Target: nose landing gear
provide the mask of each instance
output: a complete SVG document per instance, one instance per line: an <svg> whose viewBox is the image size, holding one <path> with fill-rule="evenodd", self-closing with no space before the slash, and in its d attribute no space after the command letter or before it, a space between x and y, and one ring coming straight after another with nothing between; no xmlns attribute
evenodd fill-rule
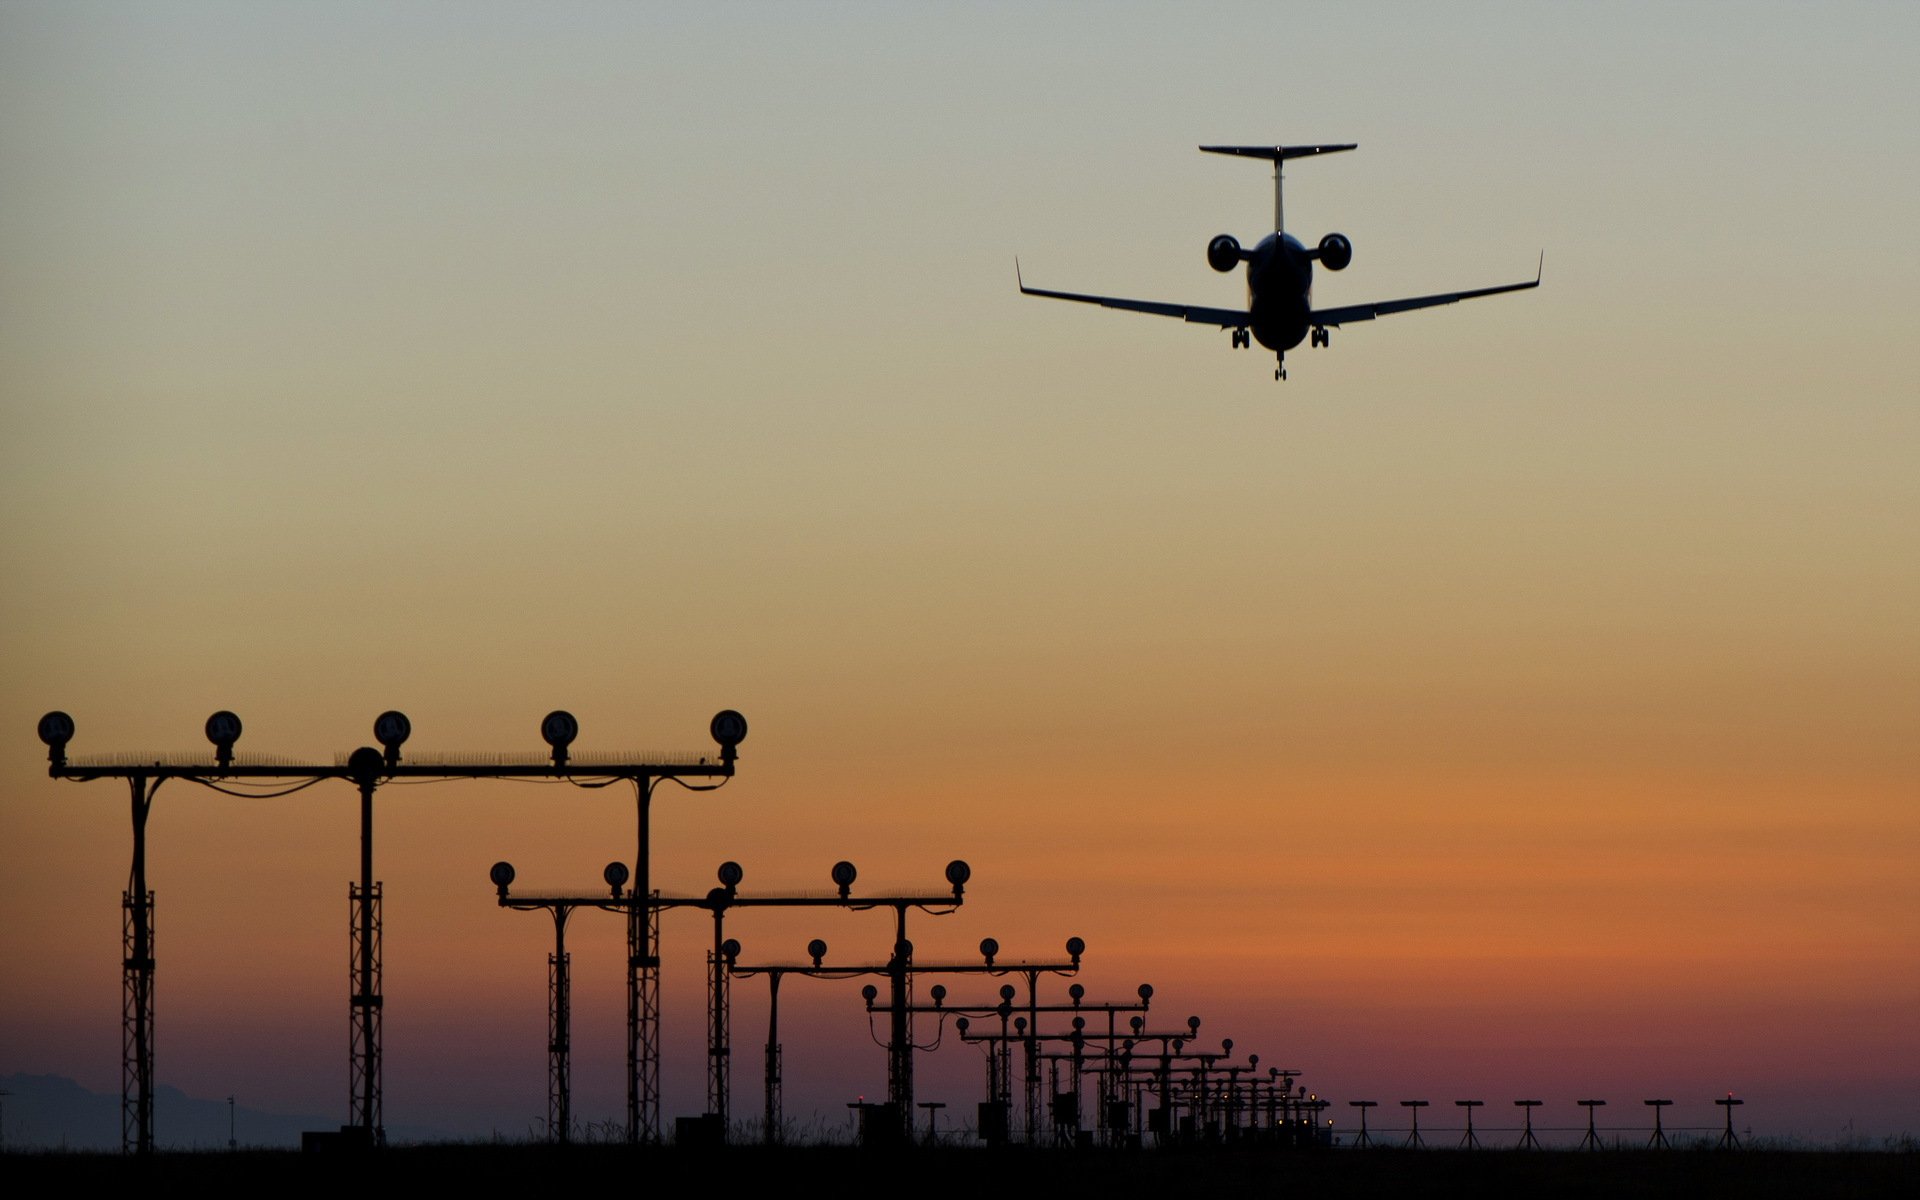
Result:
<svg viewBox="0 0 1920 1200"><path fill-rule="evenodd" d="M1284 381L1287 377L1287 372L1284 363L1284 354L1282 353L1277 355L1277 365L1275 371L1274 377L1276 381Z"/></svg>

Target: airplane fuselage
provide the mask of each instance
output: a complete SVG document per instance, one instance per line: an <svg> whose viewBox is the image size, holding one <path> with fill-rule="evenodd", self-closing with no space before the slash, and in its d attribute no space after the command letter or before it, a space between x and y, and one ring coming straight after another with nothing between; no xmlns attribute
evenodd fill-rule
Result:
<svg viewBox="0 0 1920 1200"><path fill-rule="evenodd" d="M1303 245L1290 234L1276 233L1265 236L1249 254L1246 267L1249 327L1253 337L1264 347L1282 353L1299 345L1307 336L1310 326L1313 263Z"/></svg>

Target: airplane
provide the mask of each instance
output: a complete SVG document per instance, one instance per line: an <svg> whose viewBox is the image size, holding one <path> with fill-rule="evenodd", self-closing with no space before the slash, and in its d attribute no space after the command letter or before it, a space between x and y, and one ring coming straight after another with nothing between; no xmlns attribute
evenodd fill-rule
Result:
<svg viewBox="0 0 1920 1200"><path fill-rule="evenodd" d="M1274 231L1249 250L1228 233L1210 240L1205 255L1211 268L1223 274L1246 262L1247 305L1244 310L1135 300L1026 287L1016 259L1016 280L1022 294L1096 304L1105 307L1180 318L1187 322L1232 330L1232 347L1248 348L1253 340L1276 353L1275 381L1286 379L1285 352L1310 337L1313 347L1329 347L1331 328L1387 315L1540 286L1544 254L1534 280L1492 287L1315 310L1310 299L1314 261L1331 271L1341 271L1350 264L1354 247L1345 235L1330 232L1311 250L1283 229L1282 175L1283 161L1356 149L1357 143L1285 146L1199 146L1203 152L1270 160L1274 165Z"/></svg>

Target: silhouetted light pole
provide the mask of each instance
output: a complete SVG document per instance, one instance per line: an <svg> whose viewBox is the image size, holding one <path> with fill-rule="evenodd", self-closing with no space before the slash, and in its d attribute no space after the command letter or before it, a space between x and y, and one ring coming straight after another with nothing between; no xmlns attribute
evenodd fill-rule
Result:
<svg viewBox="0 0 1920 1200"><path fill-rule="evenodd" d="M1479 1100L1455 1100L1455 1104L1464 1110L1466 1121L1465 1133L1459 1147L1466 1149L1481 1149L1473 1127L1473 1110L1485 1103Z"/></svg>
<svg viewBox="0 0 1920 1200"><path fill-rule="evenodd" d="M1426 1100L1404 1100L1399 1102L1401 1106L1409 1110L1412 1121L1410 1135L1406 1144L1410 1148L1421 1148L1423 1144L1418 1125L1418 1111L1429 1104Z"/></svg>
<svg viewBox="0 0 1920 1200"><path fill-rule="evenodd" d="M1673 1103L1671 1099L1650 1099L1642 1102L1653 1109L1655 1124L1653 1132L1648 1144L1648 1148L1670 1148L1670 1144L1664 1133L1662 1118L1662 1110Z"/></svg>
<svg viewBox="0 0 1920 1200"><path fill-rule="evenodd" d="M1522 1108L1524 1116L1524 1127L1523 1134L1516 1148L1524 1150L1529 1149L1537 1150L1542 1148L1532 1128L1531 1121L1532 1111L1544 1103L1539 1100L1515 1100L1514 1105Z"/></svg>
<svg viewBox="0 0 1920 1200"><path fill-rule="evenodd" d="M838 893L830 897L802 893L785 895L739 895L738 886L744 874L738 863L723 863L718 874L722 887L710 890L705 901L714 918L714 949L710 956L709 1005L709 1111L721 1126L719 1135L724 1141L730 1119L730 1029L728 977L736 972L724 949L723 924L726 912L731 908L790 907L829 907L860 911L889 908L895 913L896 954L887 967L890 978L897 977L904 939L906 914L911 908L938 915L950 914L964 903L964 890L971 868L962 860L951 860L944 871L951 890L948 894L853 896L851 888L858 876L854 864L845 860L835 863L830 872ZM898 1107L902 1134L911 1134L911 1058L902 1066L890 1052L889 1103ZM895 1026L903 1023L906 993L897 991L893 1010ZM732 943L737 957L738 943Z"/></svg>
<svg viewBox="0 0 1920 1200"><path fill-rule="evenodd" d="M1376 1101L1368 1100L1349 1101L1349 1105L1359 1110L1360 1124L1358 1135L1354 1143L1355 1148L1366 1148L1374 1145L1368 1130L1367 1118L1368 1114L1367 1110L1378 1105Z"/></svg>
<svg viewBox="0 0 1920 1200"><path fill-rule="evenodd" d="M541 726L552 752L550 763L504 755L473 762L450 758L430 763L401 763L400 748L412 730L404 714L389 710L375 721L375 735L385 751L366 746L328 765L267 760L239 762L232 751L242 729L238 716L224 710L207 719L206 734L216 751L212 764L195 755L148 760L122 754L70 761L66 751L75 731L71 717L54 711L40 719L39 734L49 749L49 776L73 780L127 778L133 794L134 853L129 889L123 897L123 1148L141 1154L153 1150L153 895L146 885L145 826L155 792L166 779L183 779L227 794L259 798L287 795L330 778L352 781L360 793L360 879L350 886L350 1124L344 1128L369 1143L382 1140L381 1057L381 899L379 882L373 879L373 794L380 784L395 779L558 778L583 787L602 787L623 779L632 781L641 795L641 862L645 864L647 800L655 783L667 778L693 790L711 790L733 776L737 745L747 733L744 718L729 709L715 716L710 729L720 746L719 761L648 763L614 756L580 768L569 764L568 746L579 728L569 713L551 713ZM630 1064L636 1042L634 1013L645 1006L635 983L630 988ZM629 1085L629 1131L640 1128L639 1086ZM644 972L646 956L630 953L631 972ZM272 780L272 792L234 790ZM633 907L642 928L647 927L645 903ZM714 778L721 782L697 787L686 778ZM657 1095L657 1053L653 1059L652 1094ZM657 1016L657 957L653 964Z"/></svg>
<svg viewBox="0 0 1920 1200"><path fill-rule="evenodd" d="M1588 1111L1588 1125L1586 1133L1579 1145L1579 1149L1597 1151L1604 1148L1601 1140L1598 1136L1595 1121L1595 1111L1598 1107L1606 1105L1606 1101L1601 1099L1584 1099L1576 1102Z"/></svg>
<svg viewBox="0 0 1920 1200"><path fill-rule="evenodd" d="M1039 1034L1022 1028L1016 1040L1037 1042L1065 1042L1070 1048L1070 1054L1047 1056L1056 1069L1062 1060L1071 1067L1069 1090L1063 1093L1055 1086L1054 1127L1057 1139L1079 1133L1079 1101L1089 1042L1104 1043L1106 1048L1093 1057L1103 1062L1111 1059L1114 1047L1123 1037L1115 1028L1117 1013L1147 1013L1153 993L1153 987L1144 983L1137 988L1138 1003L1086 1003L1084 986L1076 982L1068 987L1069 1003L1032 1006L1030 1014L1071 1014L1071 1030L1063 1034ZM932 1005L913 1005L914 1014L957 1015L956 1028L963 1042L987 1046L989 1103L1001 1102L1001 1070L1007 1048L1017 1036L1007 1029L1017 991L1012 985L1002 985L998 1005L948 1004L944 986L936 985L931 989ZM1101 1071L1102 1131L1111 1134L1115 1126L1125 1130L1124 1104L1117 1114L1111 1107L1115 1073L1109 1068ZM969 1016L1001 1016L1001 1034L972 1034ZM1106 1013L1108 1026L1106 1033L1087 1030L1086 1015Z"/></svg>
<svg viewBox="0 0 1920 1200"><path fill-rule="evenodd" d="M574 909L585 906L626 912L628 905L620 896L629 875L626 864L614 860L603 871L603 880L610 888L610 897L510 897L510 887L517 875L511 862L496 862L488 872L502 907L523 911L547 910L553 920L555 945L549 959L547 1139L561 1145L571 1141L570 1036L570 955L565 946L565 928Z"/></svg>
<svg viewBox="0 0 1920 1200"><path fill-rule="evenodd" d="M890 1022L889 1057L890 1100L910 1116L913 1042L911 1034L909 988L912 977L927 974L982 974L992 976L1018 975L1026 979L1030 1013L1038 1014L1037 981L1041 974L1071 975L1078 972L1086 943L1076 936L1066 941L1069 962L998 962L999 942L989 937L980 941L981 963L915 964L912 944L902 936L897 940L889 977L894 992L889 1007ZM1030 1038L1025 1040L1029 1055L1028 1076L1029 1138L1037 1124L1039 1071L1036 1045ZM1019 1028L1031 1030L1033 1021L1023 1019ZM874 1006L874 995L866 998L870 1013ZM896 1094L896 1082L903 1088Z"/></svg>
<svg viewBox="0 0 1920 1200"><path fill-rule="evenodd" d="M779 1030L779 993L782 976L793 974L813 978L848 979L864 975L886 975L891 967L889 963L830 967L822 964L829 947L824 940L816 938L809 942L807 951L812 961L811 967L796 964L730 965L731 974L741 977L764 975L769 981L769 1019L765 1058L765 1104L763 1122L763 1142L773 1146L781 1140L782 1110L782 1049Z"/></svg>
<svg viewBox="0 0 1920 1200"><path fill-rule="evenodd" d="M1734 1098L1731 1092L1726 1097L1714 1100L1715 1104L1724 1108L1726 1115L1725 1129L1717 1144L1717 1149L1735 1150L1740 1148L1740 1143L1734 1131L1733 1118L1733 1108L1744 1104L1743 1100Z"/></svg>
<svg viewBox="0 0 1920 1200"><path fill-rule="evenodd" d="M659 929L650 874L650 810L654 790L660 782L670 780L692 791L705 791L721 785L688 785L684 777L697 774L732 776L738 745L748 733L745 718L734 710L724 710L713 718L709 731L721 748L720 770L708 771L660 768L628 776L635 787L637 814L637 844L632 905L628 926L628 1142L654 1144L660 1141L659 1104ZM558 764L566 760L565 742L554 738L560 732L570 742L572 733L564 728L547 733Z"/></svg>

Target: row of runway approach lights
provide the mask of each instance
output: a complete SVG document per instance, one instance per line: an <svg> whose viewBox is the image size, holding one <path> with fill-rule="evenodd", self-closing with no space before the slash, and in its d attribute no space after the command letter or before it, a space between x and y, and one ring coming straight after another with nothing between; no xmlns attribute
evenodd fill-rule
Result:
<svg viewBox="0 0 1920 1200"><path fill-rule="evenodd" d="M675 1137L680 1144L718 1144L731 1135L731 984L738 979L765 979L769 997L758 1139L776 1145L783 1138L783 1050L779 1026L781 984L788 977L832 980L881 979L860 989L869 1021L885 1020L888 1082L886 1103L855 1103L863 1144L894 1144L937 1137L941 1102L914 1102L914 1054L938 1048L947 1030L983 1056L987 1083L972 1128L986 1144L1137 1145L1150 1136L1155 1141L1263 1137L1308 1140L1326 1103L1294 1086L1298 1071L1260 1070L1257 1054L1236 1061L1229 1038L1217 1050L1201 1047L1197 1015L1178 1027L1155 1028L1148 1019L1154 988L1142 983L1129 1000L1091 1001L1081 983L1070 983L1063 1001L1042 997L1042 981L1078 974L1086 946L1080 937L1066 939L1062 958L1007 959L993 937L981 940L977 961L918 958L905 930L910 909L944 916L962 906L971 869L956 859L944 871L950 891L942 894L857 895L855 864L840 861L831 868L834 895L743 893L744 870L734 861L720 864L717 886L700 896L653 895L650 911L692 909L710 914L713 937L705 953L707 989L707 1110L676 1122ZM637 901L624 862L611 862L602 874L608 891L595 895L522 895L512 892L516 869L502 860L488 873L501 907L552 914L555 943L549 956L549 1139L562 1142L574 1137L569 1090L570 960L565 941L568 916L581 907L628 913ZM831 961L825 940L810 940L802 961L750 963L724 926L731 910L769 907L827 907L892 913L894 939L885 959ZM1006 978L995 994L967 1001L929 977ZM915 1129L915 1108L926 1114L924 1132ZM1093 1101L1092 1129L1083 1111Z"/></svg>
<svg viewBox="0 0 1920 1200"><path fill-rule="evenodd" d="M1164 1025L1154 1022L1147 983L1126 1000L1093 1001L1077 981L1059 998L1042 996L1042 984L1078 975L1086 947L1080 937L1066 939L1063 956L1010 960L992 937L980 941L978 960L923 960L907 937L908 912L948 914L962 907L972 869L959 859L946 865L944 889L888 895L854 894L857 870L845 860L831 867L834 893L746 893L739 864L722 863L716 887L694 897L664 893L651 883L650 811L657 786L668 781L692 793L716 790L732 778L748 724L737 711L723 710L709 723L717 756L574 755L579 723L569 712L553 711L540 723L547 754L403 757L412 722L399 711L382 712L373 725L377 742L323 764L235 754L243 724L232 711L216 712L204 726L214 754L68 756L76 725L65 712L49 712L38 723L52 778L76 781L122 778L131 788L133 845L129 887L123 895L123 1148L136 1154L153 1151L154 893L146 884L146 825L155 795L167 780L183 780L227 795L278 798L333 779L353 784L360 798L359 879L349 884L349 1122L333 1137L371 1146L384 1142L382 1086L382 888L373 871L375 796L389 782L470 779L561 781L592 790L627 782L638 801L634 863L611 862L601 875L606 890L556 895L515 894L513 865L496 862L488 874L501 907L550 914L555 945L548 957L548 1139L567 1143L579 1133L571 1102L571 995L567 924L574 910L591 909L619 914L627 929L627 1141L660 1143L660 919L665 912L689 909L709 914L712 935L707 947L707 1101L704 1113L676 1122L676 1141L713 1144L733 1136L731 990L734 979L765 979L770 992L758 1139L777 1144L785 1129L779 999L784 979L870 980L860 992L870 1021L886 1020L887 1100L856 1105L864 1142L898 1145L918 1137L916 1108L933 1138L943 1104L914 1099L915 1054L939 1047L948 1029L985 1060L985 1092L972 1129L987 1144L1124 1146L1220 1140L1316 1146L1332 1142L1330 1103L1298 1084L1299 1070L1260 1066L1258 1055L1236 1057L1232 1039L1202 1043L1199 1016ZM776 906L891 913L893 938L884 959L830 961L825 941L811 940L804 962L749 962L724 927L733 911ZM955 997L941 980L1003 981L987 996ZM1372 1101L1358 1101L1360 1147L1375 1143L1365 1121ZM1586 1101L1588 1139L1598 1148L1593 1101ZM1414 1121L1409 1144L1419 1146L1418 1101L1406 1101ZM1730 1095L1722 1145L1735 1145ZM1536 1144L1528 1106L1522 1146ZM1478 1145L1468 1100L1466 1145ZM1665 1144L1657 1100L1653 1144Z"/></svg>
<svg viewBox="0 0 1920 1200"><path fill-rule="evenodd" d="M583 756L571 752L580 725L568 711L553 711L540 722L545 755L404 756L412 722L399 711L382 712L373 725L376 742L324 763L237 754L241 718L225 709L208 718L204 730L214 753L68 755L76 724L65 712L48 712L38 723L52 778L72 781L125 780L131 793L133 859L123 900L123 1148L136 1154L153 1152L155 897L147 882L146 831L152 804L163 783L179 779L226 795L276 799L333 779L353 785L360 799L359 879L349 884L349 1120L335 1136L346 1143L384 1143L382 885L374 876L374 799L388 782L472 779L563 781L589 790L629 783L638 803L634 862L611 862L602 874L606 890L574 895L515 895L512 864L497 862L488 873L501 907L550 913L555 941L549 957L548 1138L564 1143L578 1134L571 1103L571 992L566 927L573 911L588 908L619 914L627 928L627 1141L660 1143L660 919L664 912L690 908L709 914L706 1112L676 1123L677 1140L720 1142L732 1134L730 995L734 979L764 978L770 995L760 1139L777 1143L784 1129L778 995L784 978L877 979L861 992L870 1019L886 1018L887 1100L858 1106L863 1140L898 1143L914 1138L918 1108L933 1131L943 1104L914 1102L914 1055L937 1046L947 1029L983 1055L988 1082L973 1127L986 1143L1114 1144L1256 1135L1301 1142L1314 1139L1326 1104L1296 1085L1297 1070L1259 1069L1258 1056L1235 1059L1231 1040L1203 1048L1198 1017L1161 1029L1148 1018L1153 989L1142 983L1126 1001L1092 1002L1076 981L1062 1000L1041 997L1042 981L1078 975L1086 945L1070 937L1061 956L1008 960L992 938L981 941L978 961L932 961L916 957L907 933L908 912L950 913L962 906L972 869L957 859L945 868L946 888L916 894L856 895L853 863L833 865L834 893L744 894L739 864L722 864L717 887L695 897L666 894L651 882L650 811L658 785L668 781L690 792L713 791L731 780L748 723L737 711L723 710L709 723L718 756ZM891 950L880 960L829 961L825 941L811 941L806 962L742 962L739 942L725 935L725 920L735 909L822 906L892 914ZM995 995L961 999L933 980L968 976L1005 980ZM1087 1096L1095 1099L1091 1131L1081 1113Z"/></svg>

